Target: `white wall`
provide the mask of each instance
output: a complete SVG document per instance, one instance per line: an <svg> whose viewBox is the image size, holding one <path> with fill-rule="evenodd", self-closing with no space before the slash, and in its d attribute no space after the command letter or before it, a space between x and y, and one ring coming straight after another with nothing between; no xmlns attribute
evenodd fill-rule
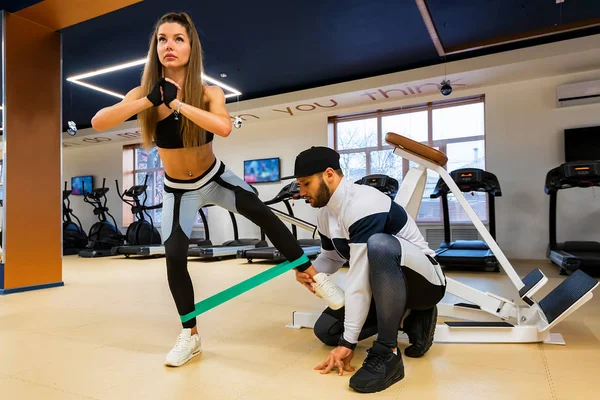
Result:
<svg viewBox="0 0 600 400"><path fill-rule="evenodd" d="M503 197L497 200L497 224L498 240L510 258L544 258L549 235L548 226L549 196L544 193L544 184L547 171L564 163L564 128L600 125L600 104L564 108L560 109L555 106L555 87L561 84L600 78L599 70L582 74L556 77L493 87L486 90L487 162L488 168L498 175L503 191ZM600 240L600 190L585 189L560 190L558 197L558 240Z"/></svg>
<svg viewBox="0 0 600 400"><path fill-rule="evenodd" d="M560 84L600 78L600 70L589 72L455 91L453 97L484 93L486 97L486 147L487 169L496 174L503 190L503 197L497 200L497 240L509 258L522 259L543 259L548 241L548 196L543 192L546 172L564 162L563 132L565 128L600 124L600 104L559 109L555 105L555 87ZM229 138L215 138L215 152L238 176L243 177L243 161L252 158L281 157L283 175L292 174L295 155L312 145L327 145L327 114L317 114L246 124L240 130L234 129ZM600 240L600 190L573 189L559 193L558 240ZM120 199L112 194L115 178L119 178L122 170L122 144L76 149L64 149L64 177L93 173L97 177L106 176L111 188L108 205L118 219L121 215ZM218 243L230 239L232 231L227 212L211 207L209 215L212 241ZM380 103L376 107L392 107L442 99L440 94ZM272 198L287 182L268 184L255 184L263 201ZM90 206L73 199L73 207L88 229L93 220ZM295 202L294 210L297 216L314 223L316 210L301 202ZM258 237L259 229L242 217L238 217L240 237ZM350 108L335 108L335 115L368 110L371 105ZM300 237L309 237L301 229Z"/></svg>
<svg viewBox="0 0 600 400"><path fill-rule="evenodd" d="M278 157L282 160L282 176L293 174L294 158L298 152L313 145L327 145L327 135L326 118L322 116L313 116L290 121L275 121L258 125L246 125L240 130L234 129L228 138L215 137L214 148L216 155L243 180L243 161L248 159ZM116 192L115 179L119 180L120 189L124 191L122 183L123 157L123 146L129 143L113 143L77 148L63 148L63 183L67 180L69 190L71 177L82 175L94 175L95 187L102 187L102 177L106 177L106 184L109 188L107 205L118 224L122 224L123 204ZM210 236L213 243L218 244L233 238L233 229L228 212L218 207L209 207L208 214ZM93 214L93 207L83 201L83 196L70 196L71 206L75 215L79 217L86 232L97 219ZM276 183L259 183L255 185L263 202L273 198L283 186L291 181ZM242 216L236 215L240 237L260 238L260 229ZM295 201L293 210L296 216L316 224L315 210L301 201ZM299 238L308 238L312 235L307 231L298 229ZM285 206L280 204L273 207L285 211ZM199 233L193 236L203 236Z"/></svg>
<svg viewBox="0 0 600 400"><path fill-rule="evenodd" d="M235 173L243 179L243 160L276 157L281 157L281 168L282 176L293 174L295 156L301 151L315 145L327 146L327 118L321 115L300 117L293 120L284 120L268 121L257 124L246 124L239 130L234 128L231 134L228 138L215 137L214 152ZM232 238L232 230L228 215L224 210L210 207L210 226L211 232L211 239L215 244ZM259 197L264 201L272 199L283 187L292 181L283 181L278 183L259 183L253 184L259 192ZM293 205L294 215L316 225L316 210L312 208L303 201L294 201ZM238 220L240 237L260 237L259 228L248 220L239 215ZM310 238L312 234L298 227L298 238ZM272 207L285 211L285 205L279 204Z"/></svg>
<svg viewBox="0 0 600 400"><path fill-rule="evenodd" d="M102 179L106 178L106 185L110 190L106 195L108 199L107 206L117 222L119 227L122 223L122 202L117 193L114 179L119 179L119 186L122 191L123 163L123 143L114 143L80 148L76 149L67 148L63 149L63 181L60 186L64 188L64 181L67 181L67 188L71 190L71 177L85 175L94 175L94 188L102 187ZM86 233L94 223L98 221L97 217L93 214L93 206L84 202L83 196L71 195L69 199L74 213L80 220Z"/></svg>
<svg viewBox="0 0 600 400"><path fill-rule="evenodd" d="M558 109L555 104L555 87L561 84L600 78L600 70L589 72L513 83L455 92L455 97L484 93L486 97L486 168L498 176L504 195L496 201L497 239L508 257L519 259L544 259L548 238L548 213L549 197L543 192L546 172L564 162L563 131L566 128L600 124L600 104ZM292 171L295 155L311 145L327 145L327 115L320 114L315 116L293 117L289 119L251 123L233 133L230 138L218 141L216 151L238 174L242 173L243 159L276 156L282 157L282 171L284 175ZM558 221L558 240L600 240L600 189L563 190L559 194ZM385 108L442 99L441 95L430 96L386 103ZM263 199L267 199L280 188L281 184L257 185ZM305 204L296 203L300 216L314 223L315 211ZM363 106L334 110L339 114L369 110ZM243 232L249 232L250 226L244 226Z"/></svg>

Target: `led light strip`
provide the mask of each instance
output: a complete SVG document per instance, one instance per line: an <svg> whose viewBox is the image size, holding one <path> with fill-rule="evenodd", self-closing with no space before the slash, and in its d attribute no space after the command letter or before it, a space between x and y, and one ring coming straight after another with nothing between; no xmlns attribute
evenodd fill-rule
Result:
<svg viewBox="0 0 600 400"><path fill-rule="evenodd" d="M147 58L138 60L118 65L111 67L105 68L74 76L68 77L67 81L81 85L90 89L95 90L123 99L126 96L103 88L80 81L84 79L132 67L145 64L147 62ZM205 74L202 75L203 80L221 87L231 93L225 95L225 98L242 95L242 93L238 90L219 81Z"/></svg>
<svg viewBox="0 0 600 400"><path fill-rule="evenodd" d="M69 80L72 82L88 88L102 92L123 99L125 96L118 93L107 90L100 87L75 80Z"/></svg>

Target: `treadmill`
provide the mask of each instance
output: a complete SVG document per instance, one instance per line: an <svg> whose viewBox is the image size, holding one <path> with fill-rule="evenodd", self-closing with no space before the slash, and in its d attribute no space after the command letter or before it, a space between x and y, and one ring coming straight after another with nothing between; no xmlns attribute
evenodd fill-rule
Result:
<svg viewBox="0 0 600 400"><path fill-rule="evenodd" d="M195 257L195 259L207 260L210 259L220 260L229 257L235 257L240 250L245 250L254 249L260 247L265 247L269 244L265 241L264 234L261 229L261 239L251 238L239 238L238 227L235 215L233 212L229 212L233 227L234 239L225 242L221 245L202 246L190 247L188 253L188 257ZM208 232L208 227L205 223L205 232ZM205 217L203 217L203 221L205 221Z"/></svg>
<svg viewBox="0 0 600 400"><path fill-rule="evenodd" d="M355 182L357 184L372 186L385 194L394 200L398 192L399 188L399 184L398 180L383 174L372 174L364 177L360 179Z"/></svg>
<svg viewBox="0 0 600 400"><path fill-rule="evenodd" d="M268 245L265 239L265 235L261 228L261 239L251 238L239 238L238 227L235 215L230 211L229 213L232 223L234 235L234 239L223 243L222 245L210 246L199 246L194 248L190 248L188 255L190 257L195 257L195 259L206 260L213 259L220 260L229 257L236 257L239 250L247 250L262 247L267 247ZM257 196L258 195L258 191L252 184L250 186ZM205 222L206 233L208 231L208 227Z"/></svg>
<svg viewBox="0 0 600 400"><path fill-rule="evenodd" d="M292 233L298 242L304 252L309 258L318 256L321 250L321 244L320 239L314 239L317 232L317 227L313 224L295 217L289 200L300 199L298 183L294 181L283 187L277 195L270 200L263 203L268 206L270 210L282 220L291 224L292 228ZM249 263L255 259L264 260L269 260L277 262L287 260L276 248L271 246L259 248L242 250L238 251L237 258L246 258ZM313 239L297 239L297 226L312 232ZM278 210L270 206L282 202L284 203L287 213Z"/></svg>
<svg viewBox="0 0 600 400"><path fill-rule="evenodd" d="M444 230L444 240L436 251L436 259L442 267L464 270L482 270L488 272L500 272L498 261L485 241L479 240L461 240L451 241L448 201L450 189L440 177L430 198L436 198L441 197L443 210ZM489 212L489 231L492 238L496 240L495 213L495 198L502 196L500 185L496 176L489 172L475 168L463 168L451 172L450 175L462 192L486 192L488 196Z"/></svg>
<svg viewBox="0 0 600 400"><path fill-rule="evenodd" d="M600 243L595 241L568 241L561 243L557 243L557 228L556 219L558 191L563 189L578 188L584 188L600 186L600 160L593 160L589 161L574 161L565 163L549 171L546 176L545 193L550 196L549 219L550 225L549 230L550 240L546 255L554 263L560 267L560 275L566 275L579 269L591 275L597 275L600 271Z"/></svg>
<svg viewBox="0 0 600 400"><path fill-rule="evenodd" d="M388 196L394 202L399 189L399 183L396 179L384 174L371 174L364 177L354 182L356 184L365 185L373 187ZM344 266L349 266L349 262L347 260L344 264Z"/></svg>
<svg viewBox="0 0 600 400"><path fill-rule="evenodd" d="M128 227L126 235L128 244L119 246L113 247L112 251L114 255L125 255L126 259L132 256L138 256L143 258L152 257L160 257L165 255L165 249L159 232L155 227L152 218L147 211L162 208L162 203L151 206L146 206L147 196L147 185L148 175L146 175L143 185L135 185L121 193L119 187L118 180L115 180L117 191L122 201L130 206L132 214L138 218ZM190 242L190 248L204 245L207 246L213 244L208 240L201 239ZM201 215L206 233L207 229L206 218L201 208L199 211ZM143 201L139 201L142 195L144 195Z"/></svg>
<svg viewBox="0 0 600 400"><path fill-rule="evenodd" d="M291 224L294 237L297 237L297 226L312 232L313 239L298 239L298 242L308 257L314 257L320 254L321 246L320 240L314 238L317 232L317 227L313 224L295 217L289 201L295 199L300 199L298 183L295 181L285 186L272 200L265 202L268 206L280 202L284 203L288 212L287 214L271 207L269 207L279 218ZM384 193L394 200L399 188L399 182L395 179L383 174L373 174L364 177L354 183L372 186ZM247 258L250 263L254 259L266 259L279 261L286 260L275 247L259 249L245 251L238 252L238 258Z"/></svg>
<svg viewBox="0 0 600 400"><path fill-rule="evenodd" d="M160 257L165 255L165 246L161 244L159 245L126 245L113 248L113 253L116 255L125 255L126 259L132 256L136 256L140 258ZM190 240L189 249L194 249L203 246L212 246L212 242L210 241L207 220L202 208L198 210L202 219L204 227L205 237L204 239L191 238Z"/></svg>

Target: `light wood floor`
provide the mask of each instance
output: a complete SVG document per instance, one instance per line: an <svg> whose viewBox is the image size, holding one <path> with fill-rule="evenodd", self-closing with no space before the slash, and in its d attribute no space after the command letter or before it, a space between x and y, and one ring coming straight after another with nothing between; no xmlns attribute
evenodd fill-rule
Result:
<svg viewBox="0 0 600 400"><path fill-rule="evenodd" d="M0 297L0 399L128 399L346 399L364 397L348 388L349 375L321 375L312 368L326 358L330 349L318 342L310 329L295 330L284 327L291 321L292 311L322 311L322 302L297 283L290 272L198 317L204 352L181 368L168 368L163 365L165 355L173 345L180 330L180 324L166 281L164 259L142 260L113 258L84 259L71 256L64 259L65 287L10 295ZM599 399L600 364L600 293L594 299L556 327L555 331L563 334L567 346L530 344L509 345L435 344L425 357L418 359L405 358L406 378L385 391L367 397L371 398L400 399ZM247 264L244 259L218 262L190 262L189 268L195 283L196 301L230 286L267 268L268 264ZM448 273L464 282L512 298L516 297L503 273ZM553 266L545 262L514 262L520 276L536 267L541 267L551 280L542 291L546 292L563 280ZM373 339L359 343L353 365L359 368ZM343 282L345 271L333 276Z"/></svg>

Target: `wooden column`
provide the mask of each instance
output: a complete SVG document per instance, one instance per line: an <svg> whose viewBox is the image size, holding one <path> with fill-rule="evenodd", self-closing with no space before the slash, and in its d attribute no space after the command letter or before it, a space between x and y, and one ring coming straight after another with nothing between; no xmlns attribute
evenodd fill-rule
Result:
<svg viewBox="0 0 600 400"><path fill-rule="evenodd" d="M61 42L59 33L17 15L6 12L4 22L4 72L5 76L4 99L4 128L5 158L4 207L5 211L3 261L3 285L0 289L4 294L36 288L62 285L62 269L61 162Z"/></svg>
<svg viewBox="0 0 600 400"><path fill-rule="evenodd" d="M62 273L62 183L61 170L62 156L61 135L62 131L61 94L62 83L61 58L61 36L58 30L100 16L143 0L44 0L14 14L2 12L2 21L4 48L3 61L3 105L4 167L5 173L4 190L4 203L3 252L0 267L0 295L30 290L60 286L64 285Z"/></svg>

